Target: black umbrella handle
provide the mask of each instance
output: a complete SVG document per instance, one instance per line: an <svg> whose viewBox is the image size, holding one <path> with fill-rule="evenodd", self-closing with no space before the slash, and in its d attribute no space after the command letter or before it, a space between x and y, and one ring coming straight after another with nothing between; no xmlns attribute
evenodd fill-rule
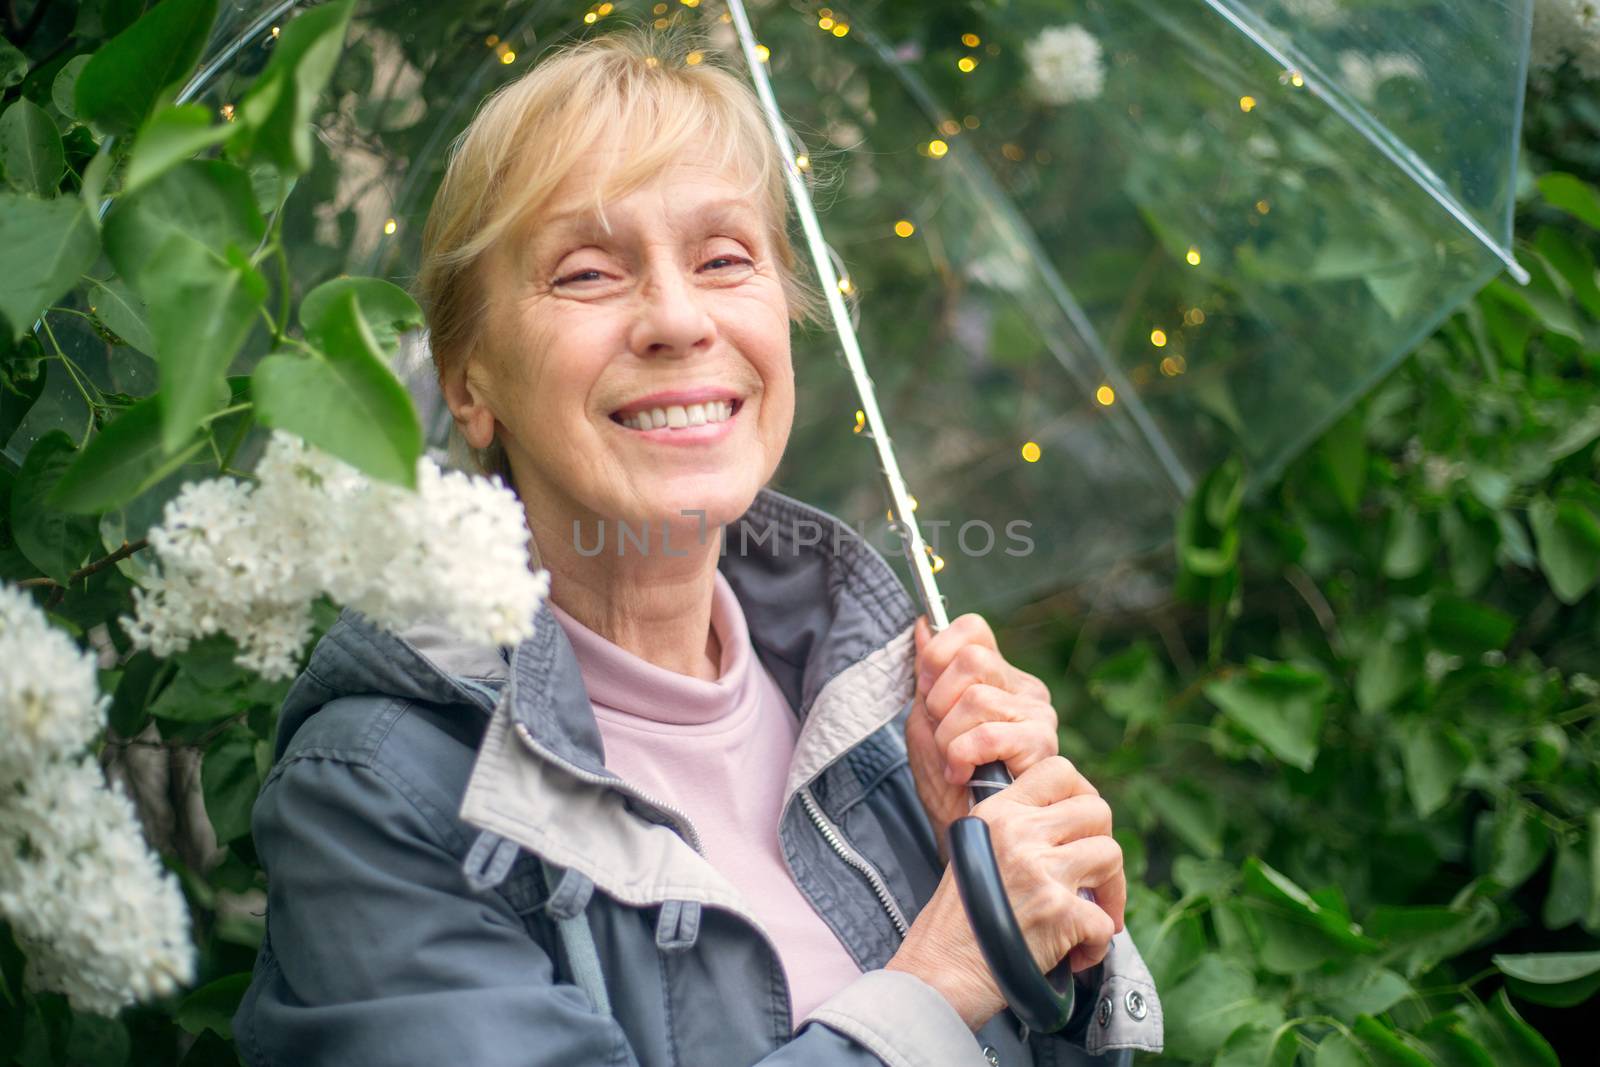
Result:
<svg viewBox="0 0 1600 1067"><path fill-rule="evenodd" d="M954 821L948 829L949 851L962 901L977 941L999 989L1014 1013L1033 1032L1052 1033L1065 1028L1072 1017L1075 1003L1075 988L1070 969L1064 961L1051 975L1065 975L1060 989L1037 966L1009 901L986 822L972 814ZM969 785L975 802L1012 783L1012 777L1003 763L996 762L978 766Z"/></svg>

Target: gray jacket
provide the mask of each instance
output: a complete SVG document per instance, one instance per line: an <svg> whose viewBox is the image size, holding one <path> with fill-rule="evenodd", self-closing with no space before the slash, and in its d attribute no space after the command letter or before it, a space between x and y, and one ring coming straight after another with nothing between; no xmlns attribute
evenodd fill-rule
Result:
<svg viewBox="0 0 1600 1067"><path fill-rule="evenodd" d="M730 883L704 859L688 818L606 770L600 737L571 646L547 607L540 609L534 635L510 653L464 645L427 626L393 637L347 612L320 642L281 711L275 764L253 809L253 838L268 878L267 934L233 1028L240 1051L251 1067L454 1065L465 1067L751 1067L1027 1067L1086 1062L1093 1053L1161 1047L1162 1013L1148 970L1125 932L1078 993L1086 1008L1063 1034L1027 1034L1008 1009L973 1034L942 995L913 975L883 969L941 877L934 838L908 768L903 729L913 687L913 605L888 563L834 517L766 489L729 537L720 565L743 607L752 644L802 722L778 832L794 880L865 972L791 1028L789 990L772 942Z"/></svg>

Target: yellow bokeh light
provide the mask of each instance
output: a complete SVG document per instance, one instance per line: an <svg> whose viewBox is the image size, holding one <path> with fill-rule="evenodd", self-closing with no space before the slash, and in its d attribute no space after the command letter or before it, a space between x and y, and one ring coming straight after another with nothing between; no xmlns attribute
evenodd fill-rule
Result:
<svg viewBox="0 0 1600 1067"><path fill-rule="evenodd" d="M652 9L652 14L659 16L665 14L668 9L668 5L665 3L656 3Z"/></svg>
<svg viewBox="0 0 1600 1067"><path fill-rule="evenodd" d="M1107 385L1100 385L1096 391L1095 398L1100 405L1110 407L1115 401L1115 393L1111 386Z"/></svg>
<svg viewBox="0 0 1600 1067"><path fill-rule="evenodd" d="M797 169L803 172L810 170L810 163L809 156L805 154L796 155L795 164Z"/></svg>
<svg viewBox="0 0 1600 1067"><path fill-rule="evenodd" d="M931 560L931 571L936 574L941 572L944 569L945 563L941 556L934 554Z"/></svg>
<svg viewBox="0 0 1600 1067"><path fill-rule="evenodd" d="M853 428L853 432L858 434L864 431L865 425L865 414L863 410L858 409L855 413L855 423Z"/></svg>
<svg viewBox="0 0 1600 1067"><path fill-rule="evenodd" d="M504 65L508 65L514 62L516 58L515 52L508 49L500 55L500 62Z"/></svg>
<svg viewBox="0 0 1600 1067"><path fill-rule="evenodd" d="M397 230L397 220L391 217L387 219L384 225L383 230L386 235L393 235Z"/></svg>
<svg viewBox="0 0 1600 1067"><path fill-rule="evenodd" d="M938 139L934 139L928 143L928 154L934 158L942 158L947 154L949 147L945 141Z"/></svg>
<svg viewBox="0 0 1600 1067"><path fill-rule="evenodd" d="M969 32L963 34L961 38L962 44L969 48L976 48L981 44L981 40L977 34Z"/></svg>
<svg viewBox="0 0 1600 1067"><path fill-rule="evenodd" d="M894 231L896 235L902 238L910 238L915 232L915 225L907 219L900 219L894 223Z"/></svg>
<svg viewBox="0 0 1600 1067"><path fill-rule="evenodd" d="M1189 309L1185 314L1185 322L1190 325L1198 325L1203 324L1206 320L1206 314L1200 307L1196 306Z"/></svg>
<svg viewBox="0 0 1600 1067"><path fill-rule="evenodd" d="M963 120L963 124L969 129L975 129L979 127L980 123L978 116L974 115L966 115Z"/></svg>
<svg viewBox="0 0 1600 1067"><path fill-rule="evenodd" d="M909 508L910 512L915 512L918 507L918 502L914 495L908 494Z"/></svg>
<svg viewBox="0 0 1600 1067"><path fill-rule="evenodd" d="M1040 445L1033 441L1027 441L1021 447L1021 455L1024 461L1030 463L1036 462L1040 459L1041 453Z"/></svg>
<svg viewBox="0 0 1600 1067"><path fill-rule="evenodd" d="M1002 153L1006 159L1015 162L1020 162L1024 157L1025 153L1021 147L1013 143L1007 142L1002 147Z"/></svg>
<svg viewBox="0 0 1600 1067"><path fill-rule="evenodd" d="M763 44L758 44L755 49L759 62L768 62L770 58L770 49Z"/></svg>
<svg viewBox="0 0 1600 1067"><path fill-rule="evenodd" d="M492 48L500 43L499 35L491 34L485 37L485 45Z"/></svg>
<svg viewBox="0 0 1600 1067"><path fill-rule="evenodd" d="M960 58L957 62L958 69L964 73L968 73L974 70L977 65L977 60L969 56L965 56Z"/></svg>
<svg viewBox="0 0 1600 1067"><path fill-rule="evenodd" d="M220 106L220 114L226 121L231 122L235 120L235 107L230 103L226 103Z"/></svg>
<svg viewBox="0 0 1600 1067"><path fill-rule="evenodd" d="M1302 75L1297 70L1291 74L1290 79L1291 84L1297 88L1303 87L1305 83Z"/></svg>
<svg viewBox="0 0 1600 1067"><path fill-rule="evenodd" d="M849 32L849 28L848 24L840 22L835 24L830 32L837 38L844 38Z"/></svg>
<svg viewBox="0 0 1600 1067"><path fill-rule="evenodd" d="M1239 98L1239 106L1242 112L1249 113L1255 108L1257 102L1253 96L1246 95Z"/></svg>
<svg viewBox="0 0 1600 1067"><path fill-rule="evenodd" d="M954 136L959 134L961 130L961 124L952 119L946 119L940 122L939 127L940 131L948 136Z"/></svg>
<svg viewBox="0 0 1600 1067"><path fill-rule="evenodd" d="M1168 337L1165 331L1159 328L1154 328L1150 334L1150 340L1152 345L1158 348L1165 346L1168 341Z"/></svg>
<svg viewBox="0 0 1600 1067"><path fill-rule="evenodd" d="M685 60L686 65L691 66L700 64L703 60L704 56L702 52L698 51L691 51L686 55Z"/></svg>
<svg viewBox="0 0 1600 1067"><path fill-rule="evenodd" d="M657 56L647 56L645 59L645 65L649 68L653 69L659 66L660 62Z"/></svg>
<svg viewBox="0 0 1600 1067"><path fill-rule="evenodd" d="M652 24L655 29L662 30L667 29L670 24L668 18L656 18Z"/></svg>
<svg viewBox="0 0 1600 1067"><path fill-rule="evenodd" d="M607 2L599 5L596 12L603 17L609 15L615 7L612 3Z"/></svg>
<svg viewBox="0 0 1600 1067"><path fill-rule="evenodd" d="M1201 262L1201 253L1197 247L1191 246L1188 250L1185 257L1188 264L1192 266L1198 266Z"/></svg>
<svg viewBox="0 0 1600 1067"><path fill-rule="evenodd" d="M1177 368L1177 361L1171 356L1163 358L1160 362L1159 367L1161 372L1164 376L1171 377L1176 376L1179 372Z"/></svg>
<svg viewBox="0 0 1600 1067"><path fill-rule="evenodd" d="M1264 215L1268 214L1270 210L1270 203L1264 199L1260 199L1255 204L1255 209L1259 214Z"/></svg>
<svg viewBox="0 0 1600 1067"><path fill-rule="evenodd" d="M835 23L833 19L824 15L818 21L819 28L826 31L831 30Z"/></svg>
<svg viewBox="0 0 1600 1067"><path fill-rule="evenodd" d="M270 28L270 36L275 39L279 37L281 33L281 28L275 25Z"/></svg>
<svg viewBox="0 0 1600 1067"><path fill-rule="evenodd" d="M683 5L690 8L696 8L701 0L679 0Z"/></svg>
<svg viewBox="0 0 1600 1067"><path fill-rule="evenodd" d="M598 16L595 12L591 11L584 14L583 21L587 24L592 24L596 22L598 18Z"/></svg>
<svg viewBox="0 0 1600 1067"><path fill-rule="evenodd" d="M848 276L839 279L838 284L839 291L843 294L848 295L854 291L854 287L852 282Z"/></svg>

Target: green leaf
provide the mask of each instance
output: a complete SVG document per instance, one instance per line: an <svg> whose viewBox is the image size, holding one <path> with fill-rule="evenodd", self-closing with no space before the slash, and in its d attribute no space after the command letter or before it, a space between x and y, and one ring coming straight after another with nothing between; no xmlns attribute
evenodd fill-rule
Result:
<svg viewBox="0 0 1600 1067"><path fill-rule="evenodd" d="M150 326L156 345L161 382L162 447L169 455L183 447L212 406L229 365L248 335L267 294L267 282L236 249L221 259L200 243L180 234L171 234L152 256L148 268L149 275L163 279L163 285L149 297Z"/></svg>
<svg viewBox="0 0 1600 1067"><path fill-rule="evenodd" d="M1569 285L1573 298L1594 318L1600 318L1600 287L1596 283L1596 265L1592 254L1570 234L1556 228L1547 226L1540 228L1535 238L1535 246L1547 263Z"/></svg>
<svg viewBox="0 0 1600 1067"><path fill-rule="evenodd" d="M409 486L414 485L416 465L422 450L422 434L408 393L384 364L374 339L358 308L355 293L347 293L320 319L326 352L321 360L273 354L260 362L252 381L257 415L263 423L295 434L377 478Z"/></svg>
<svg viewBox="0 0 1600 1067"><path fill-rule="evenodd" d="M1246 1026L1234 1031L1224 1043L1211 1067L1293 1067L1300 1048L1299 1040L1291 1023L1275 1029L1263 1026Z"/></svg>
<svg viewBox="0 0 1600 1067"><path fill-rule="evenodd" d="M82 273L92 264L100 251L96 228L80 200L71 198L44 201L0 192L0 309L9 325L11 338L19 338L29 331L46 308L74 285Z"/></svg>
<svg viewBox="0 0 1600 1067"><path fill-rule="evenodd" d="M1481 899L1469 907L1405 906L1379 906L1366 915L1363 927L1368 934L1385 945L1386 962L1397 967L1409 978L1414 980L1441 961L1456 955L1474 944L1493 929L1498 921L1498 914L1492 902Z"/></svg>
<svg viewBox="0 0 1600 1067"><path fill-rule="evenodd" d="M123 281L114 280L107 282L93 281L88 290L90 311L109 329L129 345L148 355L155 355L155 343L148 324L148 309Z"/></svg>
<svg viewBox="0 0 1600 1067"><path fill-rule="evenodd" d="M1600 193L1593 187L1572 174L1553 172L1542 175L1538 180L1538 186L1543 197L1548 204L1567 213L1592 228L1600 229Z"/></svg>
<svg viewBox="0 0 1600 1067"><path fill-rule="evenodd" d="M1411 994L1412 986L1400 975L1391 969L1379 966L1366 958L1329 973L1314 973L1305 976L1305 991L1328 1007L1331 1012L1342 1018L1351 1018L1360 1014L1380 1015Z"/></svg>
<svg viewBox="0 0 1600 1067"><path fill-rule="evenodd" d="M1354 1033L1371 1061L1378 1067L1433 1067L1426 1055L1406 1042L1398 1032L1386 1023L1369 1015L1359 1015L1353 1027Z"/></svg>
<svg viewBox="0 0 1600 1067"><path fill-rule="evenodd" d="M1361 410L1357 410L1343 418L1326 432L1318 446L1320 460L1337 497L1347 513L1354 514L1360 505L1365 485L1367 456L1364 421Z"/></svg>
<svg viewBox="0 0 1600 1067"><path fill-rule="evenodd" d="M1486 605L1448 595L1441 595L1435 599L1429 610L1428 629L1429 636L1437 647L1449 653L1472 656L1491 650L1503 649L1511 637L1515 627L1515 619L1508 614Z"/></svg>
<svg viewBox="0 0 1600 1067"><path fill-rule="evenodd" d="M85 559L97 540L94 520L68 514L48 504L49 495L73 462L76 450L71 438L57 429L39 438L28 453L12 489L10 516L13 537L18 548L36 568L59 583L66 584L69 576Z"/></svg>
<svg viewBox="0 0 1600 1067"><path fill-rule="evenodd" d="M1204 692L1226 715L1256 738L1276 757L1303 770L1309 771L1316 759L1323 714L1323 704L1328 691L1327 679L1320 673L1286 664L1259 662L1248 669L1205 685Z"/></svg>
<svg viewBox="0 0 1600 1067"><path fill-rule="evenodd" d="M157 679L163 671L162 661L147 651L135 654L127 663L113 693L108 719L111 726L121 737L130 738L140 732L149 719L148 704L151 691Z"/></svg>
<svg viewBox="0 0 1600 1067"><path fill-rule="evenodd" d="M1428 1020L1420 1029L1418 1036L1423 1040L1436 1067L1497 1067L1486 1048L1467 1033L1461 1016L1453 1010L1443 1012Z"/></svg>
<svg viewBox="0 0 1600 1067"><path fill-rule="evenodd" d="M1447 802L1471 761L1473 749L1452 728L1437 723L1419 721L1407 724L1399 737L1407 790L1417 814L1424 818L1433 814Z"/></svg>
<svg viewBox="0 0 1600 1067"><path fill-rule="evenodd" d="M1356 1042L1337 1031L1331 1031L1317 1046L1314 1061L1314 1067L1372 1067L1372 1061Z"/></svg>
<svg viewBox="0 0 1600 1067"><path fill-rule="evenodd" d="M198 434L170 459L162 448L160 396L150 396L125 411L98 434L57 483L50 501L62 510L81 514L100 513L137 497L204 447L204 438Z"/></svg>
<svg viewBox="0 0 1600 1067"><path fill-rule="evenodd" d="M126 1064L131 1050L130 1037L122 1022L89 1012L77 1012L72 1015L70 1035L67 1043L65 1062L76 1065L81 1064L96 1067Z"/></svg>
<svg viewBox="0 0 1600 1067"><path fill-rule="evenodd" d="M78 79L76 89L77 116L112 132L128 132L138 127L163 97L164 91L185 79L199 58L216 16L216 0L165 0L148 11L132 25L98 49Z"/></svg>
<svg viewBox="0 0 1600 1067"><path fill-rule="evenodd" d="M398 334L425 325L421 309L404 290L384 280L368 277L342 277L325 282L309 292L301 302L298 317L307 339L319 345L324 343L323 336L331 315L336 321L335 308L345 294L352 293L356 296L362 318L367 322L380 349L386 353L393 352Z"/></svg>
<svg viewBox="0 0 1600 1067"><path fill-rule="evenodd" d="M1549 830L1539 815L1526 804L1511 802L1494 811L1487 811L1480 814L1479 822L1486 832L1487 856L1486 874L1505 889L1514 889L1529 879L1542 863L1549 847Z"/></svg>
<svg viewBox="0 0 1600 1067"><path fill-rule="evenodd" d="M1541 919L1547 929L1560 929L1582 920L1588 914L1594 894L1587 857L1579 848L1571 844L1564 844L1558 849L1552 868L1549 890L1542 910Z"/></svg>
<svg viewBox="0 0 1600 1067"><path fill-rule="evenodd" d="M1541 495L1529 506L1529 519L1533 530L1539 564L1557 597L1567 604L1574 604L1593 586L1600 573L1600 522L1578 501L1566 500L1554 503Z"/></svg>
<svg viewBox="0 0 1600 1067"><path fill-rule="evenodd" d="M1492 963L1511 979L1509 986L1513 992L1532 1002L1554 1007L1570 1007L1585 1002L1600 989L1600 951L1508 955L1494 955Z"/></svg>
<svg viewBox="0 0 1600 1067"><path fill-rule="evenodd" d="M91 59L92 54L81 54L74 57L61 67L52 81L51 99L57 110L70 119L77 118L75 98L77 80Z"/></svg>
<svg viewBox="0 0 1600 1067"><path fill-rule="evenodd" d="M0 37L0 90L8 89L21 82L26 75L29 65L27 57L2 37Z"/></svg>
<svg viewBox="0 0 1600 1067"><path fill-rule="evenodd" d="M1505 990L1500 989L1487 1008L1477 1005L1465 1005L1457 1009L1463 1016L1463 1029L1487 1049L1497 1067L1559 1067L1559 1060L1547 1041L1523 1020L1512 1005Z"/></svg>
<svg viewBox="0 0 1600 1067"><path fill-rule="evenodd" d="M1423 654L1418 642L1408 636L1384 634L1369 642L1357 663L1354 691L1358 707L1365 713L1374 714L1387 710L1421 681L1423 670Z"/></svg>
<svg viewBox="0 0 1600 1067"><path fill-rule="evenodd" d="M1388 577L1402 579L1413 577L1432 561L1434 547L1428 525L1416 509L1408 504L1401 507L1396 513L1391 524L1382 563L1382 571Z"/></svg>
<svg viewBox="0 0 1600 1067"><path fill-rule="evenodd" d="M1102 662L1095 670L1089 682L1089 692L1112 715L1130 724L1158 722L1163 718L1167 696L1166 683L1161 667L1148 644L1139 642L1123 652Z"/></svg>
<svg viewBox="0 0 1600 1067"><path fill-rule="evenodd" d="M260 784L256 770L254 737L245 726L232 726L213 742L202 759L201 777L206 812L221 844L246 835L250 832L250 815Z"/></svg>
<svg viewBox="0 0 1600 1067"><path fill-rule="evenodd" d="M0 449L3 449L43 391L47 379L42 371L30 378L8 381L0 376Z"/></svg>
<svg viewBox="0 0 1600 1067"><path fill-rule="evenodd" d="M196 989L186 995L178 1007L175 1015L178 1025L192 1035L209 1030L226 1039L232 1040L231 1019L237 1010L251 979L250 972L239 972L218 979Z"/></svg>
<svg viewBox="0 0 1600 1067"><path fill-rule="evenodd" d="M132 193L201 150L222 143L236 132L236 126L226 122L213 124L211 108L198 104L186 104L162 109L153 114L138 134L134 142L124 182L124 193Z"/></svg>
<svg viewBox="0 0 1600 1067"><path fill-rule="evenodd" d="M190 673L180 671L161 692L150 706L151 713L161 718L186 723L211 722L226 718L238 712L237 702L227 694L203 686Z"/></svg>
<svg viewBox="0 0 1600 1067"><path fill-rule="evenodd" d="M221 255L231 246L254 248L265 233L265 222L256 207L248 176L238 166L219 160L190 160L172 169L137 192L119 200L106 219L104 232L106 251L118 271L147 301L164 289L167 279L150 269L150 259L175 232L200 243Z"/></svg>
<svg viewBox="0 0 1600 1067"><path fill-rule="evenodd" d="M238 144L241 152L269 159L284 173L300 174L310 170L312 146L311 119L317 102L338 60L354 0L335 0L304 12L286 25L267 65L237 108L237 120L242 127Z"/></svg>
<svg viewBox="0 0 1600 1067"><path fill-rule="evenodd" d="M65 168L64 151L61 138L53 121L44 110L24 96L0 114L0 170L11 187L21 192L47 197L55 195Z"/></svg>
<svg viewBox="0 0 1600 1067"><path fill-rule="evenodd" d="M1172 786L1157 780L1146 783L1143 792L1150 807L1167 827L1181 840L1203 857L1216 858L1222 854L1224 814L1215 796L1182 783Z"/></svg>
<svg viewBox="0 0 1600 1067"><path fill-rule="evenodd" d="M1275 1030L1283 1021L1283 1011L1277 1004L1261 998L1251 972L1240 963L1211 955L1201 961L1187 977L1163 996L1166 1025L1166 1054L1180 1060L1210 1060L1232 1033L1246 1025Z"/></svg>

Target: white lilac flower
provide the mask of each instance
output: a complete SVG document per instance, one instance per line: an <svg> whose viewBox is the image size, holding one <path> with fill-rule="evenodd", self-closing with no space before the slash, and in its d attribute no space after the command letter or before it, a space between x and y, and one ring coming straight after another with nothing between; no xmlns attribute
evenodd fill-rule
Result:
<svg viewBox="0 0 1600 1067"><path fill-rule="evenodd" d="M1406 79L1421 81L1425 75L1414 56L1403 53L1381 53L1369 56L1355 51L1343 51L1338 57L1340 71L1344 85L1356 98L1369 103L1374 100L1379 86L1389 79Z"/></svg>
<svg viewBox="0 0 1600 1067"><path fill-rule="evenodd" d="M1103 91L1105 75L1101 44L1092 33L1076 23L1045 29L1025 46L1031 86L1038 98L1053 105L1098 98Z"/></svg>
<svg viewBox="0 0 1600 1067"><path fill-rule="evenodd" d="M103 727L107 699L98 693L94 659L81 650L62 629L52 626L24 591L0 584L0 718L0 783L11 781L42 762L74 755L83 750Z"/></svg>
<svg viewBox="0 0 1600 1067"><path fill-rule="evenodd" d="M27 958L25 977L31 988L65 994L76 1010L113 1015L126 1005L173 993L194 980L195 958L186 903L176 878L163 867L144 842L132 802L119 790L108 786L93 756L40 762L25 777L0 783L0 909Z"/></svg>
<svg viewBox="0 0 1600 1067"><path fill-rule="evenodd" d="M271 678L290 676L310 635L312 604L323 595L361 612L391 630L423 621L439 621L466 639L511 646L527 636L548 586L548 574L529 568L525 517L516 496L498 481L441 470L431 458L419 460L416 492L374 481L347 464L282 432L274 435L256 469L254 486L223 478L185 486L148 537L159 564L135 595L135 616L123 621L136 645L167 655L210 633L225 633L239 645L238 663Z"/></svg>
<svg viewBox="0 0 1600 1067"><path fill-rule="evenodd" d="M1600 0L1535 0L1529 62L1535 82L1547 83L1552 73L1569 61L1586 79L1600 77Z"/></svg>

